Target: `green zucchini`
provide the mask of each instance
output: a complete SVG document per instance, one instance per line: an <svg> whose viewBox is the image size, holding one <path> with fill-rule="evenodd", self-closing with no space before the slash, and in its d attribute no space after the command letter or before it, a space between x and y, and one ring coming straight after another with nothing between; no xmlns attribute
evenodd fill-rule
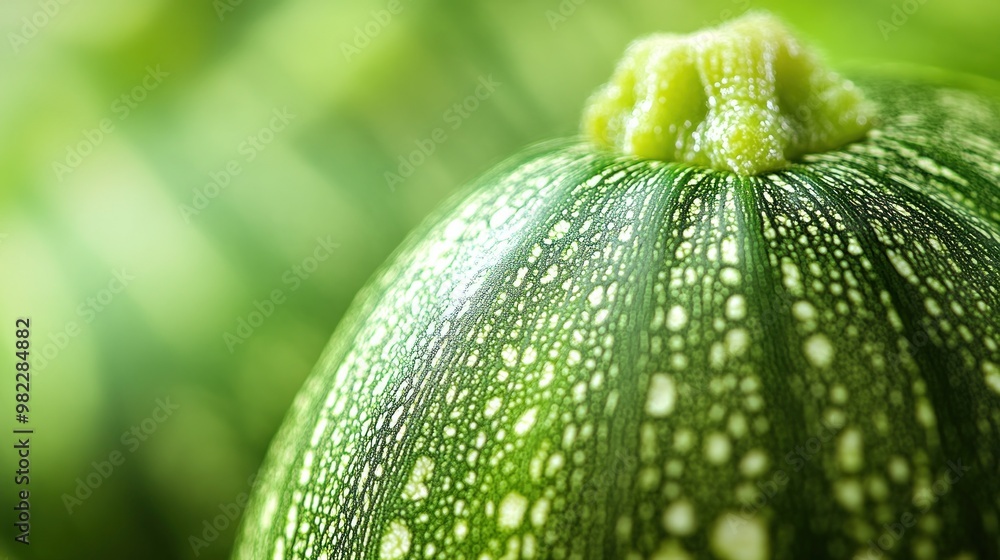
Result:
<svg viewBox="0 0 1000 560"><path fill-rule="evenodd" d="M576 139L544 143L497 166L416 231L356 300L293 407L270 452L237 541L235 558L388 559L614 558L759 560L766 558L1000 558L1000 102L980 88L943 86L935 79L866 75L853 80L877 118L857 142L798 153L750 172L713 169L703 162L672 162L629 154Z"/></svg>

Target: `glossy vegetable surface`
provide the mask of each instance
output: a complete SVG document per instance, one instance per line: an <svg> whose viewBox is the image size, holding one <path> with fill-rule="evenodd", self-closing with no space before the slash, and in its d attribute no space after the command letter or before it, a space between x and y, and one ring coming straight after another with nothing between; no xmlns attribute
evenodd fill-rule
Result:
<svg viewBox="0 0 1000 560"><path fill-rule="evenodd" d="M502 164L415 235L357 300L301 394L274 446L243 526L236 558L725 558L997 558L1000 487L1000 109L990 96L898 79L861 79L859 85L877 105L882 121L866 140L757 177L612 155L575 143L548 144Z"/></svg>

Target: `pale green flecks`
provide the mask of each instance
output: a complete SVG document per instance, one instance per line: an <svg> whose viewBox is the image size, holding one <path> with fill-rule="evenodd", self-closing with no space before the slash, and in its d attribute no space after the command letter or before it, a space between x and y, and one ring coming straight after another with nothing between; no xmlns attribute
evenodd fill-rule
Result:
<svg viewBox="0 0 1000 560"><path fill-rule="evenodd" d="M682 499L674 502L669 505L664 512L662 520L664 528L672 534L679 536L685 536L693 533L697 526L697 523L694 506L687 500Z"/></svg>
<svg viewBox="0 0 1000 560"><path fill-rule="evenodd" d="M286 519L284 537L290 540L293 538L297 526L298 516L298 506L294 505L287 511Z"/></svg>
<svg viewBox="0 0 1000 560"><path fill-rule="evenodd" d="M522 436L528 433L528 432L535 424L538 410L537 407L532 407L523 413L518 419L514 427L514 431L518 436Z"/></svg>
<svg viewBox="0 0 1000 560"><path fill-rule="evenodd" d="M588 301L591 305L595 307L599 306L603 303L604 299L604 286L597 286L592 290L588 296Z"/></svg>
<svg viewBox="0 0 1000 560"><path fill-rule="evenodd" d="M726 317L731 320L736 321L743 319L746 315L746 300L744 296L740 294L736 294L729 297L726 304Z"/></svg>
<svg viewBox="0 0 1000 560"><path fill-rule="evenodd" d="M837 454L838 464L841 470L848 473L854 473L859 471L863 467L864 461L864 449L862 433L858 429L852 428L847 428L839 436L837 442Z"/></svg>
<svg viewBox="0 0 1000 560"><path fill-rule="evenodd" d="M721 243L721 248L722 262L726 264L735 265L739 264L738 246L736 240L731 238L724 238Z"/></svg>
<svg viewBox="0 0 1000 560"><path fill-rule="evenodd" d="M648 560L692 560L692 556L686 551L680 543L674 540L669 540L662 543L659 547ZM631 558L627 560L633 560Z"/></svg>
<svg viewBox="0 0 1000 560"><path fill-rule="evenodd" d="M300 484L305 484L310 479L312 472L312 466L315 459L315 453L310 449L303 455L302 466L300 470L299 481Z"/></svg>
<svg viewBox="0 0 1000 560"><path fill-rule="evenodd" d="M270 530L276 510L278 506L278 498L273 494L269 494L266 499L260 516L257 529L261 531L266 531Z"/></svg>
<svg viewBox="0 0 1000 560"><path fill-rule="evenodd" d="M408 527L402 520L394 520L389 524L388 528L382 537L380 548L380 560L399 560L403 558L408 554L410 549L412 536Z"/></svg>
<svg viewBox="0 0 1000 560"><path fill-rule="evenodd" d="M667 315L667 326L670 330L677 331L683 328L687 323L688 318L686 309L683 307L678 305L671 307Z"/></svg>
<svg viewBox="0 0 1000 560"><path fill-rule="evenodd" d="M942 309L939 302L934 298L926 298L924 302L926 310L931 316L935 317L939 317L942 313Z"/></svg>
<svg viewBox="0 0 1000 560"><path fill-rule="evenodd" d="M711 549L720 560L764 560L770 557L770 549L768 529L763 519L759 516L747 517L739 512L730 512L720 516L713 526L709 542Z"/></svg>
<svg viewBox="0 0 1000 560"><path fill-rule="evenodd" d="M668 415L673 411L677 397L676 388L673 380L670 375L662 373L658 373L651 376L645 407L646 413L653 417L664 417Z"/></svg>
<svg viewBox="0 0 1000 560"><path fill-rule="evenodd" d="M498 397L491 397L487 402L484 408L483 414L487 418L491 418L499 411L502 406L503 401Z"/></svg>
<svg viewBox="0 0 1000 560"><path fill-rule="evenodd" d="M551 507L551 503L549 499L543 497L538 499L532 506L530 512L530 521L533 526L537 528L543 527L545 524Z"/></svg>
<svg viewBox="0 0 1000 560"><path fill-rule="evenodd" d="M563 454L559 452L556 452L551 455L547 461L544 475L550 478L556 475L565 465L565 458Z"/></svg>
<svg viewBox="0 0 1000 560"><path fill-rule="evenodd" d="M456 523L453 532L455 537L459 542L465 539L469 532L468 522L463 519L459 519Z"/></svg>
<svg viewBox="0 0 1000 560"><path fill-rule="evenodd" d="M817 333L807 338L803 345L803 352L806 358L813 366L821 368L827 367L832 363L834 356L834 348L829 338L825 334Z"/></svg>
<svg viewBox="0 0 1000 560"><path fill-rule="evenodd" d="M863 137L873 122L874 108L852 83L827 68L813 51L804 47L778 19L765 14L751 14L719 27L686 36L664 34L648 37L631 44L610 81L590 99L583 120L583 133L594 142L640 157L691 163L748 175L779 168L804 154L833 150Z"/></svg>
<svg viewBox="0 0 1000 560"><path fill-rule="evenodd" d="M846 422L846 416L842 409L835 407L828 407L823 413L824 424L832 429L838 429L843 427Z"/></svg>
<svg viewBox="0 0 1000 560"><path fill-rule="evenodd" d="M855 512L861 512L864 507L864 489L860 481L854 478L845 478L835 482L834 487L834 493L837 500L845 509Z"/></svg>
<svg viewBox="0 0 1000 560"><path fill-rule="evenodd" d="M921 397L916 400L915 415L916 419L919 424L924 427L930 429L936 427L936 416L930 403L927 398Z"/></svg>
<svg viewBox="0 0 1000 560"><path fill-rule="evenodd" d="M505 365L508 367L513 367L517 365L518 361L518 351L512 346L508 346L510 345L504 347L501 353L501 356Z"/></svg>
<svg viewBox="0 0 1000 560"><path fill-rule="evenodd" d="M724 348L727 355L731 357L738 357L743 355L748 349L750 342L748 330L741 328L735 328L726 333L724 341Z"/></svg>
<svg viewBox="0 0 1000 560"><path fill-rule="evenodd" d="M554 379L555 373L555 366L551 362L547 362L543 365L541 375L538 381L539 388L544 388L550 385Z"/></svg>
<svg viewBox="0 0 1000 560"><path fill-rule="evenodd" d="M521 356L521 363L526 366L530 366L532 364L536 361L538 355L537 350L533 347L527 347L523 352Z"/></svg>
<svg viewBox="0 0 1000 560"><path fill-rule="evenodd" d="M512 492L503 497L499 505L497 520L499 526L504 529L517 529L521 524L528 505L528 500L522 495L516 492Z"/></svg>
<svg viewBox="0 0 1000 560"><path fill-rule="evenodd" d="M680 453L684 453L690 450L695 445L696 437L694 433L689 429L685 428L681 428L674 433L673 446L676 451Z"/></svg>
<svg viewBox="0 0 1000 560"><path fill-rule="evenodd" d="M769 460L767 454L763 451L759 449L752 449L745 454L739 463L739 467L741 474L748 478L755 478L764 474L767 470L769 466Z"/></svg>
<svg viewBox="0 0 1000 560"><path fill-rule="evenodd" d="M285 560L285 554L284 545L285 539L281 536L276 538L273 549L272 560Z"/></svg>
<svg viewBox="0 0 1000 560"><path fill-rule="evenodd" d="M737 286L741 281L741 273L737 269L730 267L725 267L720 271L719 278L722 283L728 286Z"/></svg>
<svg viewBox="0 0 1000 560"><path fill-rule="evenodd" d="M907 459L900 456L891 456L887 464L887 472L890 479L897 484L905 484L909 481L910 469Z"/></svg>
<svg viewBox="0 0 1000 560"><path fill-rule="evenodd" d="M991 390L1000 395L1000 366L992 362L984 360L981 367L985 377L986 384Z"/></svg>
<svg viewBox="0 0 1000 560"><path fill-rule="evenodd" d="M901 255L897 252L890 249L887 253L892 265L896 268L897 272L912 283L919 283L920 279L915 274L909 262Z"/></svg>
<svg viewBox="0 0 1000 560"><path fill-rule="evenodd" d="M964 162L977 162L985 174L1000 156L972 147L963 157L902 168L893 144L890 131L837 155L809 156L824 173L797 179L794 172L744 179L650 162L600 163L607 169L587 178L579 165L598 167L590 149L546 155L545 177L506 178L489 199L438 231L390 274L397 279L357 312L370 318L351 339L334 337L325 371L292 412L299 443L279 442L268 469L281 480L256 495L238 558L293 558L376 556L431 557L544 557L586 558L592 535L636 548L621 552L623 558L768 558L790 533L803 536L797 513L811 511L813 496L791 488L830 489L817 494L825 525L819 538L850 554L908 509L914 496L934 496L939 517L908 531L895 554L907 556L918 541L961 528L952 524L958 491L935 497L944 431L953 418L933 414L952 385L971 398L969 433L993 443L1000 415L991 407L1000 391L996 269L988 258L1000 237L985 220L968 227L950 215L984 192ZM739 509L764 496L779 469L793 480L753 515ZM943 183L948 168L967 177L971 189L959 199ZM890 166L885 181L833 160L854 157L867 167ZM540 191L574 173L573 194ZM926 371L928 355L948 354L947 371ZM795 471L786 454L802 447L805 466ZM993 445L976 448L979 461L994 459ZM602 517L611 498L619 515ZM681 173L669 184L652 175ZM493 220L498 205L512 208Z"/></svg>
<svg viewBox="0 0 1000 560"><path fill-rule="evenodd" d="M409 500L416 501L422 500L430 494L426 483L428 478L433 474L434 462L430 457L420 456L416 461L409 478L402 492L402 497Z"/></svg>
<svg viewBox="0 0 1000 560"><path fill-rule="evenodd" d="M817 320L817 313L815 308L809 301L801 300L794 303L792 307L792 315L798 320L803 323L810 324Z"/></svg>
<svg viewBox="0 0 1000 560"><path fill-rule="evenodd" d="M783 284L792 294L801 295L803 290L802 277L798 267L794 263L787 259L784 259L781 264L781 269L783 276Z"/></svg>
<svg viewBox="0 0 1000 560"><path fill-rule="evenodd" d="M660 470L654 467L646 467L639 471L638 481L640 489L644 492L651 492L659 486L660 482Z"/></svg>
<svg viewBox="0 0 1000 560"><path fill-rule="evenodd" d="M708 434L705 440L703 452L706 460L710 463L716 465L722 465L729 460L732 448L730 440L725 434L718 432L713 432Z"/></svg>
<svg viewBox="0 0 1000 560"><path fill-rule="evenodd" d="M736 411L730 415L727 424L727 430L734 438L739 439L747 434L749 427L745 415L738 411Z"/></svg>

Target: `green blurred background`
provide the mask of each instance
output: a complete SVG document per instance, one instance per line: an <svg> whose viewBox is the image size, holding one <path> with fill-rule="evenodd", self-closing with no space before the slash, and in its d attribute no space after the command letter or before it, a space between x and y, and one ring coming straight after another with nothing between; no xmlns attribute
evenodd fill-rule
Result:
<svg viewBox="0 0 1000 560"><path fill-rule="evenodd" d="M436 205L494 162L537 140L574 133L583 99L608 76L628 40L654 31L690 31L757 7L776 11L823 48L834 63L874 60L907 61L1000 78L1000 3L995 0L842 0L838 2L719 0L697 2L568 0L510 1L365 0L354 2L204 0L200 2L77 0L4 0L0 13L0 184L0 300L7 380L0 386L0 451L1 558L227 558L236 530L223 516L242 513L242 496L292 398L358 289L407 233ZM31 467L32 545L13 542L14 317L32 320ZM399 162L421 146L431 155L412 155L412 170ZM88 479L99 484L89 497L77 486ZM126 435L134 425L145 440Z"/></svg>

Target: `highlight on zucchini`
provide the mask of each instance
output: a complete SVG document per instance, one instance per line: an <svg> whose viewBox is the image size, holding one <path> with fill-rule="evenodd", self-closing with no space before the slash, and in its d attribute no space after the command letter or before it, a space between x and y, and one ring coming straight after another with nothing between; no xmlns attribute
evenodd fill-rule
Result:
<svg viewBox="0 0 1000 560"><path fill-rule="evenodd" d="M1000 557L1000 105L993 93L914 76L858 75L849 81L826 69L775 20L757 16L688 40L658 37L632 46L608 87L595 96L586 120L591 139L554 141L526 150L486 174L419 228L357 298L299 395L272 447L243 521L236 559L694 559L990 559Z"/></svg>

